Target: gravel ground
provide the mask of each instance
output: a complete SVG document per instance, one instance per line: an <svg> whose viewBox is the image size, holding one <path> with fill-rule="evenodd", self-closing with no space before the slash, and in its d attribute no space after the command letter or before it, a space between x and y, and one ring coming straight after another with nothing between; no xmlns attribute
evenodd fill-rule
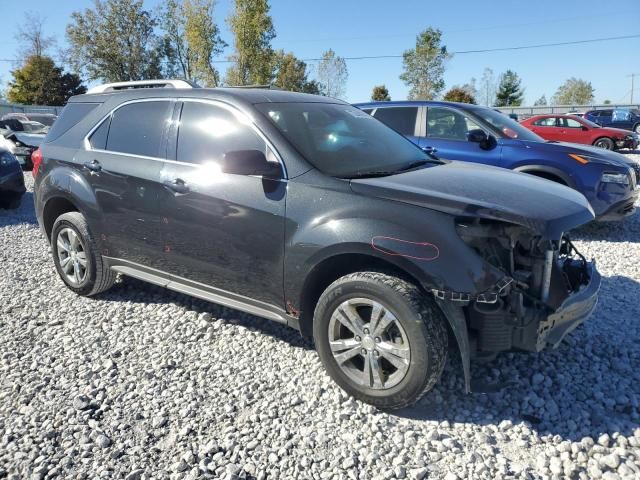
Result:
<svg viewBox="0 0 640 480"><path fill-rule="evenodd" d="M460 361L450 360L440 385L414 408L387 414L349 398L329 380L311 346L291 329L127 278L97 299L80 298L65 288L56 275L46 244L36 225L30 192L17 212L0 212L0 462L0 478L215 478L300 479L481 478L640 478L640 213L620 225L589 226L576 233L577 245L587 257L596 257L603 277L600 303L593 317L556 350L535 354L503 354L491 363L473 366L474 376L487 382L511 384L497 393L464 395Z"/></svg>

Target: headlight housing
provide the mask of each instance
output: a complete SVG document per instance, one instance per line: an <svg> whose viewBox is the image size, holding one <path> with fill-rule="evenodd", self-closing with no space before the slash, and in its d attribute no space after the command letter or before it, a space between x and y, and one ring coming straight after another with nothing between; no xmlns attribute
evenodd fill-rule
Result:
<svg viewBox="0 0 640 480"><path fill-rule="evenodd" d="M603 173L601 177L601 182L606 183L612 183L624 185L629 185L629 175L620 173Z"/></svg>

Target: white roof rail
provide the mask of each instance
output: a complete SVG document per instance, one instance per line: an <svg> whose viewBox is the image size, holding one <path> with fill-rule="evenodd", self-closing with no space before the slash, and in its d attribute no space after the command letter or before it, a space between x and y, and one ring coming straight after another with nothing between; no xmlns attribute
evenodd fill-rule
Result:
<svg viewBox="0 0 640 480"><path fill-rule="evenodd" d="M105 93L110 92L140 88L193 88L195 85L185 80L174 79L172 80L148 80L132 81L109 83L90 88L86 93L91 94Z"/></svg>

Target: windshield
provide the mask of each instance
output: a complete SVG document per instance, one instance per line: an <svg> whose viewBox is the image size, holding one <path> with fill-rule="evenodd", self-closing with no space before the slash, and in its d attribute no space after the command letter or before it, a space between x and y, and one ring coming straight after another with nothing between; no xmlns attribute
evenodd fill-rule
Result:
<svg viewBox="0 0 640 480"><path fill-rule="evenodd" d="M488 108L474 108L472 111L474 115L488 123L501 133L502 138L510 138L528 141L545 142L545 140L507 116L507 115L500 113Z"/></svg>
<svg viewBox="0 0 640 480"><path fill-rule="evenodd" d="M591 127L592 128L601 128L601 126L585 118L580 118L580 122L587 126Z"/></svg>
<svg viewBox="0 0 640 480"><path fill-rule="evenodd" d="M30 133L45 133L48 131L48 127L47 127L41 123L33 121L30 121L26 122L22 122L23 128L24 126L24 131Z"/></svg>
<svg viewBox="0 0 640 480"><path fill-rule="evenodd" d="M366 113L349 105L321 103L268 103L255 105L280 131L293 146L312 164L321 171L331 176L347 178L372 174L390 173L410 168L418 162L431 160L429 156L401 135Z"/></svg>

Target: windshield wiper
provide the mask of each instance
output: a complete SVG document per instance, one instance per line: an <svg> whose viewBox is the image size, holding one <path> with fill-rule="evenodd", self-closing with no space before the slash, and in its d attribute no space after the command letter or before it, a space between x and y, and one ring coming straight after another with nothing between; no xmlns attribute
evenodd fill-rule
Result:
<svg viewBox="0 0 640 480"><path fill-rule="evenodd" d="M441 160L433 159L423 160L425 159L413 162L408 165L398 169L392 170L377 170L373 171L361 172L350 175L343 177L344 178L352 179L361 178L368 178L388 176L407 172L414 169L421 167L427 164L439 164L437 165L447 163Z"/></svg>

